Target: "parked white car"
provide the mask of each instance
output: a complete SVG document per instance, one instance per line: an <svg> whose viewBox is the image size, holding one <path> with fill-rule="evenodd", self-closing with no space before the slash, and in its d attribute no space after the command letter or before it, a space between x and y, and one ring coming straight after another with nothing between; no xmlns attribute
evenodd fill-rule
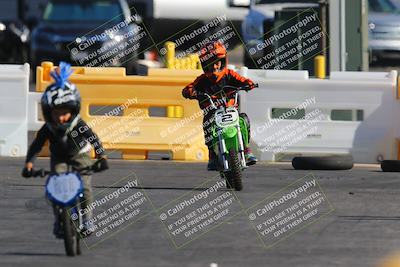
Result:
<svg viewBox="0 0 400 267"><path fill-rule="evenodd" d="M318 1L314 0L252 0L250 4L248 13L242 23L242 32L243 38L247 48L247 50L251 50L264 41L262 37L267 32L271 29L265 29L265 25L273 25L274 17L276 11L280 11L285 8L298 7L318 7ZM251 58L245 50L244 55L244 64L247 66L254 67ZM263 55L254 54L251 56L255 59ZM260 51L257 48L256 51Z"/></svg>
<svg viewBox="0 0 400 267"><path fill-rule="evenodd" d="M400 57L400 9L396 5L397 3L391 0L369 0L369 48L373 60L377 60L381 58L394 57Z"/></svg>

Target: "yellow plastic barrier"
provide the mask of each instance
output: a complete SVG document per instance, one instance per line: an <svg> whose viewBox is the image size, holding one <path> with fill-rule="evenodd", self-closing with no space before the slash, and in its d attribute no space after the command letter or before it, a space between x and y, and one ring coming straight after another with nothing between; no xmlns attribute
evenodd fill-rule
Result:
<svg viewBox="0 0 400 267"><path fill-rule="evenodd" d="M396 95L397 93L396 98L398 100L400 100L400 76L398 76L397 83L397 90Z"/></svg>
<svg viewBox="0 0 400 267"><path fill-rule="evenodd" d="M397 160L400 160L400 139L398 138L396 139L397 147Z"/></svg>
<svg viewBox="0 0 400 267"><path fill-rule="evenodd" d="M315 70L315 74L316 78L323 79L327 78L326 77L326 64L325 57L321 55L317 55L314 60Z"/></svg>
<svg viewBox="0 0 400 267"><path fill-rule="evenodd" d="M108 151L116 150L121 151L123 159L147 159L149 151L172 151L172 160L197 160L202 161L207 160L208 156L201 127L202 121L202 114L196 102L184 99L181 94L182 88L195 79L198 73L194 72L190 75L176 76L175 70L168 70L158 71L164 75L156 76L126 76L123 68L97 68L73 67L74 71L69 80L78 87L82 97L81 114L82 118L88 123L99 136ZM43 91L52 82L49 78L49 72L55 67L46 62L37 68L37 78L36 91ZM118 116L110 116L110 111L119 110ZM155 110L160 112L165 114L152 114ZM101 109L108 111L101 113Z"/></svg>
<svg viewBox="0 0 400 267"><path fill-rule="evenodd" d="M174 66L175 58L175 50L176 46L175 43L171 42L166 42L164 46L165 50L166 48L166 53L165 57L166 61L166 67L169 69L173 69L175 65Z"/></svg>
<svg viewBox="0 0 400 267"><path fill-rule="evenodd" d="M166 62L166 66L168 69L185 70L197 69L201 69L201 68L200 60L197 54L190 54L184 57L180 58L176 58L175 55L175 50L176 46L175 43L169 41L165 43L164 48L166 51L165 58Z"/></svg>
<svg viewBox="0 0 400 267"><path fill-rule="evenodd" d="M150 68L148 71L148 76L152 76L171 77L189 77L191 78L199 76L204 72L200 69L181 70L179 69L172 71L170 69L162 68Z"/></svg>
<svg viewBox="0 0 400 267"><path fill-rule="evenodd" d="M400 267L400 254L399 252L395 252L390 255L386 257L378 263L377 267Z"/></svg>
<svg viewBox="0 0 400 267"><path fill-rule="evenodd" d="M74 71L72 76L79 74L87 76L109 76L126 77L126 72L124 67L111 67L103 68L105 67L100 68L92 67L94 68L80 67L71 67ZM36 91L44 91L45 87L41 86L46 83L49 84L53 81L50 75L50 71L54 70L58 66L54 66L52 62L45 61L40 64L42 65L37 67L36 76Z"/></svg>
<svg viewBox="0 0 400 267"><path fill-rule="evenodd" d="M183 107L179 106L168 106L167 109L167 117L170 118L183 118Z"/></svg>

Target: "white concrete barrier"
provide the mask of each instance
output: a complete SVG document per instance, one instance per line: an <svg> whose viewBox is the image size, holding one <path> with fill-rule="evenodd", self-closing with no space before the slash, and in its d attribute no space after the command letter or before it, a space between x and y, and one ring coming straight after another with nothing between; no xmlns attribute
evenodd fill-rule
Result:
<svg viewBox="0 0 400 267"><path fill-rule="evenodd" d="M40 117L42 117L41 112L40 105L40 101L42 96L42 92L29 92L28 95L28 114L27 112L28 120L28 130L31 131L38 131L42 126L44 122L39 120Z"/></svg>
<svg viewBox="0 0 400 267"><path fill-rule="evenodd" d="M300 71L280 70L257 70L251 69L250 71L248 68L244 67L240 69L240 71L243 76L247 76L249 70L252 74L257 73L258 77L262 78L271 79L276 80L274 79L283 80L281 79L288 80L304 80L309 79L309 75L308 71Z"/></svg>
<svg viewBox="0 0 400 267"><path fill-rule="evenodd" d="M261 160L278 160L286 156L320 154L339 154L352 153L355 162L375 163L379 159L397 159L397 140L400 136L400 123L398 118L400 113L400 101L396 100L397 90L397 72L379 73L355 72L332 72L330 79L310 79L306 71L297 71L249 70L243 67L239 73L259 83L260 87L248 93L241 93L241 109L248 114L252 123L252 147ZM25 156L27 151L27 130L38 130L43 124L38 118L41 93L29 92L29 64L23 65L0 65L0 156Z"/></svg>
<svg viewBox="0 0 400 267"><path fill-rule="evenodd" d="M262 160L278 160L284 157L298 155L325 154L341 154L352 153L355 162L375 163L378 159L397 159L397 147L396 138L400 138L400 102L396 100L397 86L397 72L380 73L358 72L333 72L330 79L321 80L304 78L303 71L286 72L286 76L298 77L294 79L286 77L273 79L266 77L266 70L248 70L244 67L240 73L259 83L260 87L248 93L241 93L241 111L248 114L252 123L252 148ZM300 120L293 115L287 116L291 112L298 117L305 116L305 120ZM292 109L300 106L300 109Z"/></svg>
<svg viewBox="0 0 400 267"><path fill-rule="evenodd" d="M22 156L26 155L27 149L27 135L28 131L27 120L28 93L29 87L29 73L30 71L29 64L23 65L0 65L0 156Z"/></svg>

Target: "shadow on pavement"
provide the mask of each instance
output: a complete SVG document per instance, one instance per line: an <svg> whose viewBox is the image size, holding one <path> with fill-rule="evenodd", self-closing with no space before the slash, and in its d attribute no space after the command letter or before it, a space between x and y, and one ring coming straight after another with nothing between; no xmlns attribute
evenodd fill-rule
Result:
<svg viewBox="0 0 400 267"><path fill-rule="evenodd" d="M0 253L0 255L18 256L65 256L65 254L61 253L43 253L37 252L39 253L25 252L6 252L4 253Z"/></svg>

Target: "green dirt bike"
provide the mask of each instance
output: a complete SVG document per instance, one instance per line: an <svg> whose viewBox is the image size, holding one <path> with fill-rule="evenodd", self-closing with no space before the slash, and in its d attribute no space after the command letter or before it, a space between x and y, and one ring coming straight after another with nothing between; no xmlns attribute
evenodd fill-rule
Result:
<svg viewBox="0 0 400 267"><path fill-rule="evenodd" d="M213 123L211 127L212 139L212 145L219 161L219 169L221 177L226 180L226 185L229 189L233 188L237 191L243 190L242 179L242 171L247 168L244 150L249 141L248 130L245 121L239 114L237 106L238 102L238 92L241 90L247 90L251 88L247 87L242 87L224 86L222 90L225 96L219 99L222 103L218 108L213 99L209 94L203 93L198 94L199 97L206 97L211 104L211 108L215 111ZM227 89L234 93L224 93ZM228 100L234 100L233 104L232 102ZM258 87L257 83L254 87Z"/></svg>

